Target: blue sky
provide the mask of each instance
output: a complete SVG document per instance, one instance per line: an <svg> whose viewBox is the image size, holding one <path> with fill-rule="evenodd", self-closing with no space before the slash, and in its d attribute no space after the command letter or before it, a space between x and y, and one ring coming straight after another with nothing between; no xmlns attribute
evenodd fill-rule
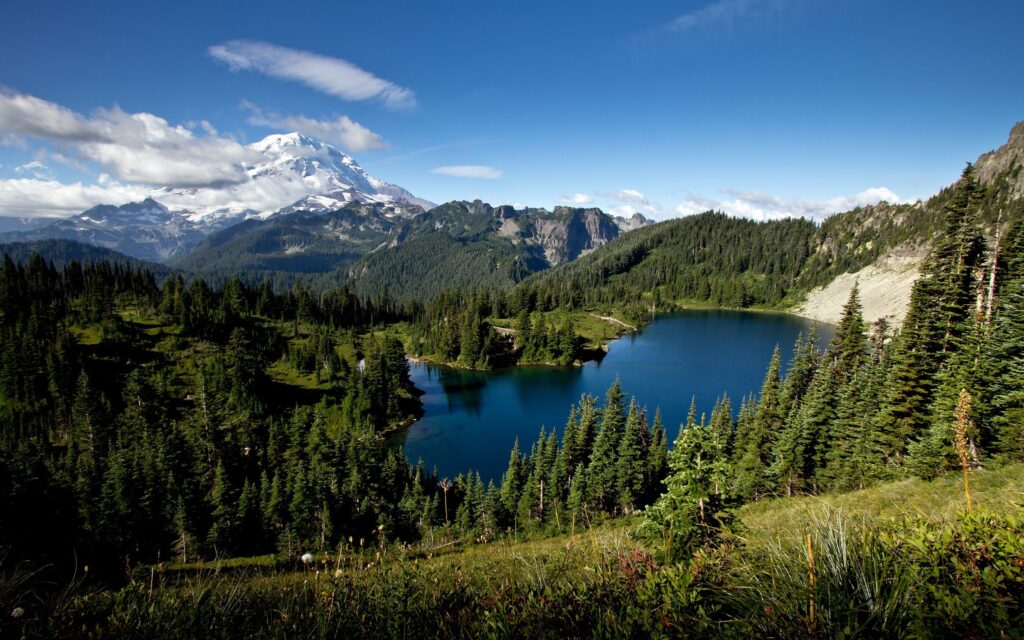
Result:
<svg viewBox="0 0 1024 640"><path fill-rule="evenodd" d="M735 0L624 3L552 2L265 3L7 2L0 3L0 213L27 215L67 213L84 200L130 198L144 186L191 186L212 175L229 180L243 144L300 126L345 148L372 174L436 202L471 199L549 207L574 200L622 213L638 211L659 219L713 206L756 217L818 215L882 197L908 199L930 195L956 178L965 162L1005 142L1010 126L1024 118L1024 2L1015 1ZM181 126L192 130L160 166L151 140L135 139Z"/></svg>

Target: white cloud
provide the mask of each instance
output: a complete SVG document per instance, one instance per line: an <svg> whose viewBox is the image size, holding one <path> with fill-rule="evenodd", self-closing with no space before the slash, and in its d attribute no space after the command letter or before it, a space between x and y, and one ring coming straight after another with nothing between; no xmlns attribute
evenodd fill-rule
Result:
<svg viewBox="0 0 1024 640"><path fill-rule="evenodd" d="M658 204L635 205L625 204L608 207L606 212L612 215L622 217L630 217L635 214L639 213L647 217L658 216L661 212L661 208Z"/></svg>
<svg viewBox="0 0 1024 640"><path fill-rule="evenodd" d="M722 189L722 193L731 197L720 200L691 195L675 207L675 211L681 215L689 215L709 210L718 210L732 216L763 220L790 218L806 218L819 221L833 214L886 201L893 204L911 202L885 187L872 187L856 194L823 199L810 199L798 197L785 198L757 191L745 191L733 189Z"/></svg>
<svg viewBox="0 0 1024 640"><path fill-rule="evenodd" d="M443 166L430 169L432 173L454 177L492 180L502 178L503 172L490 166L482 165L454 165L452 166Z"/></svg>
<svg viewBox="0 0 1024 640"><path fill-rule="evenodd" d="M719 208L720 203L714 200L698 196L691 195L686 199L675 206L675 211L681 215L686 216Z"/></svg>
<svg viewBox="0 0 1024 640"><path fill-rule="evenodd" d="M590 195L582 193L575 193L577 194L567 195L564 194L560 196L559 201L561 204L573 206L580 206L589 204L593 202L593 199Z"/></svg>
<svg viewBox="0 0 1024 640"><path fill-rule="evenodd" d="M197 136L185 126L172 126L164 119L149 113L128 114L117 107L96 110L89 118L60 105L31 96L13 93L0 93L0 134L25 135L45 139L72 147L80 157L107 167L123 180L161 186L192 187L241 183L249 179L242 163L258 159L253 151L230 139L213 135Z"/></svg>
<svg viewBox="0 0 1024 640"><path fill-rule="evenodd" d="M715 27L729 27L741 20L758 19L781 13L790 7L794 0L718 0L698 9L694 10L679 16L665 25L665 29L672 32L682 32Z"/></svg>
<svg viewBox="0 0 1024 640"><path fill-rule="evenodd" d="M0 133L17 135L22 134L36 137L81 142L112 142L108 138L83 116L57 104L43 100L34 96L4 91L0 91Z"/></svg>
<svg viewBox="0 0 1024 640"><path fill-rule="evenodd" d="M635 189L621 189L607 195L611 200L621 203L607 207L607 212L613 215L627 217L640 213L646 216L656 216L661 213L662 207L657 203L651 202L645 194Z"/></svg>
<svg viewBox="0 0 1024 640"><path fill-rule="evenodd" d="M621 189L608 195L616 201L625 202L640 203L644 204L648 203L648 198L642 193L636 190L630 189Z"/></svg>
<svg viewBox="0 0 1024 640"><path fill-rule="evenodd" d="M22 179L0 180L0 214L8 216L40 217L67 216L75 214L98 204L112 203L117 204L140 200L146 197L148 189L144 187L125 185L109 180L105 184L93 185L84 185L79 182L72 184L66 184L53 180L44 180L33 178Z"/></svg>
<svg viewBox="0 0 1024 640"><path fill-rule="evenodd" d="M263 126L286 131L297 131L343 148L351 152L360 152L388 146L379 135L360 124L343 115L333 120L318 120L301 115L297 116L284 116L271 112L265 112L257 106L246 101L241 106L251 113L246 122L258 126Z"/></svg>
<svg viewBox="0 0 1024 640"><path fill-rule="evenodd" d="M257 41L233 40L222 44L212 46L207 50L213 58L228 65L232 71L251 70L276 78L299 82L319 91L349 101L379 100L390 109L413 109L416 105L414 91L378 77L345 60Z"/></svg>

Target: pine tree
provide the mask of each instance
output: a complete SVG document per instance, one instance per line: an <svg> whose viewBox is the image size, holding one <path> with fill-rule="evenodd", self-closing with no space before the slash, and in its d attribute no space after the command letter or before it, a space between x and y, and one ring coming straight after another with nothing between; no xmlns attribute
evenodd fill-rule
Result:
<svg viewBox="0 0 1024 640"><path fill-rule="evenodd" d="M623 395L620 382L617 377L606 394L602 417L594 443L593 450L587 470L589 494L588 501L596 511L611 512L615 509L617 470L616 459L625 419L623 413Z"/></svg>
<svg viewBox="0 0 1024 640"><path fill-rule="evenodd" d="M210 498L212 505L212 526L209 533L208 541L217 551L222 553L230 550L232 546L237 513L237 504L236 495L232 487L223 463L218 463L214 477L214 482Z"/></svg>
<svg viewBox="0 0 1024 640"><path fill-rule="evenodd" d="M669 456L669 475L666 481L667 491L650 507L644 511L645 520L641 527L641 534L664 541L669 559L687 555L702 546L714 542L729 523L727 484L728 470L721 445L710 428L702 425L686 427L681 431Z"/></svg>
<svg viewBox="0 0 1024 640"><path fill-rule="evenodd" d="M634 397L630 404L623 435L618 448L617 461L616 486L618 494L618 505L627 514L631 513L642 499L647 475L646 463L648 443L648 428Z"/></svg>
<svg viewBox="0 0 1024 640"><path fill-rule="evenodd" d="M772 450L782 428L783 417L780 396L780 381L779 376L781 356L781 350L776 345L767 373L763 382L756 410L746 432L737 434L736 492L743 500L752 500L768 494L772 488L768 470L771 463Z"/></svg>
<svg viewBox="0 0 1024 640"><path fill-rule="evenodd" d="M731 402L727 394L723 394L721 398L717 399L711 415L709 426L715 434L715 436L721 444L727 455L731 455L736 428L733 419Z"/></svg>
<svg viewBox="0 0 1024 640"><path fill-rule="evenodd" d="M994 365L983 395L989 398L990 416L983 426L990 431L993 451L1005 455L1014 460L1024 460L1024 277L1013 281L1007 286L1001 302L992 337L986 350L985 361Z"/></svg>
<svg viewBox="0 0 1024 640"><path fill-rule="evenodd" d="M651 444L648 451L647 462L647 473L644 490L644 503L649 504L654 501L661 492L668 468L667 434L662 421L660 408L656 410L651 430Z"/></svg>
<svg viewBox="0 0 1024 640"><path fill-rule="evenodd" d="M587 499L588 492L586 472L583 464L581 462L576 468L570 479L570 487L567 504L571 523L581 526L588 522Z"/></svg>
<svg viewBox="0 0 1024 640"><path fill-rule="evenodd" d="M526 480L526 469L525 461L522 456L517 438L514 442L507 468L502 478L499 493L499 511L496 516L499 527L505 528L511 526L518 508L523 486Z"/></svg>
<svg viewBox="0 0 1024 640"><path fill-rule="evenodd" d="M859 286L856 282L851 290L848 300L844 306L842 316L827 350L827 355L832 359L837 375L837 384L841 387L855 375L866 357L866 341L862 308L859 297Z"/></svg>

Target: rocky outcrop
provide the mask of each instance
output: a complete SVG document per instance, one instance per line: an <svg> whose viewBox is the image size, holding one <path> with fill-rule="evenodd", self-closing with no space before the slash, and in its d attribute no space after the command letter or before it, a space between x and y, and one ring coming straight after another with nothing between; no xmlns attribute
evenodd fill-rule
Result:
<svg viewBox="0 0 1024 640"><path fill-rule="evenodd" d="M976 176L982 183L991 183L1001 176L1016 169L1015 175L1010 174L1011 187L1017 198L1024 196L1024 171L1020 170L1024 163L1024 121L1020 121L1012 128L1007 143L995 150L981 155L975 164Z"/></svg>
<svg viewBox="0 0 1024 640"><path fill-rule="evenodd" d="M597 209L576 209L558 206L550 217L542 217L535 221L535 241L543 248L545 256L550 265L554 266L571 261L586 253L606 244L620 235L620 230L612 217Z"/></svg>

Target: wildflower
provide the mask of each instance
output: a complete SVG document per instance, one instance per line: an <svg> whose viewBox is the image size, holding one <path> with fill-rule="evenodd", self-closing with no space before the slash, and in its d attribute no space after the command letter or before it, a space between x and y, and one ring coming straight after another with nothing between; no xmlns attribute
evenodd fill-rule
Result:
<svg viewBox="0 0 1024 640"><path fill-rule="evenodd" d="M313 562L314 558L312 554L306 551L300 558L303 564L307 565Z"/></svg>

